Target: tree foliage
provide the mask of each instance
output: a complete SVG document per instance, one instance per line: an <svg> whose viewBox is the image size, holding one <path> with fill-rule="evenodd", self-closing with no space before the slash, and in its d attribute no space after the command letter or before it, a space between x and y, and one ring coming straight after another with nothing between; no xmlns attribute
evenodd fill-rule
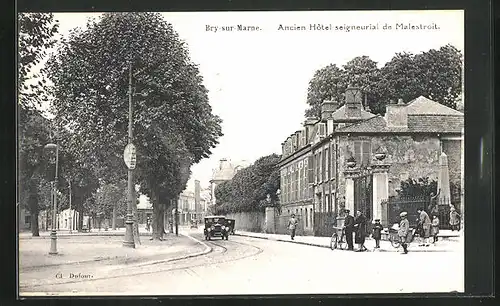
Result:
<svg viewBox="0 0 500 306"><path fill-rule="evenodd" d="M366 56L359 56L346 63L341 69L332 64L318 70L309 83L307 103L309 107L306 111L306 116L320 116L320 104L325 100L336 100L343 104L343 92L348 85L359 87L365 92L367 105L373 113L385 114L385 105L391 100L396 100L400 98L407 102L422 95L437 102L457 110L462 88L462 53L452 45L447 45L437 49L433 49L419 54L405 53L398 53L379 70L377 63Z"/></svg>
<svg viewBox="0 0 500 306"><path fill-rule="evenodd" d="M90 201L85 201L86 209L90 215L101 215L105 218L109 219L112 218L113 209L116 209L117 216L125 216L127 212L127 195L122 191L126 188L126 183L127 182L123 181L116 184L109 183L102 186L93 194L93 199Z"/></svg>
<svg viewBox="0 0 500 306"><path fill-rule="evenodd" d="M76 162L92 169L103 182L115 182L125 178L127 174L122 158L123 150L128 141L128 96L129 66L133 70L134 142L137 149L136 183L140 184L142 190L152 201L155 213L153 222L160 228L163 221L161 214L170 202L184 189L189 176L189 169L191 165L210 155L222 135L219 117L212 114L203 80L196 65L191 62L186 44L182 41L171 25L158 13L105 13L99 19L89 20L86 29L74 29L48 64L49 75L54 84L54 106L60 126L66 126L64 139L67 147L71 149Z"/></svg>
<svg viewBox="0 0 500 306"><path fill-rule="evenodd" d="M268 204L266 200L268 193L272 199L270 204L277 203L278 199L276 193L280 185L279 170L276 166L280 159L279 155L273 154L260 158L252 165L237 172L232 180L224 182L216 186L215 193L216 202L215 213L225 214L233 212L246 212L261 211L264 206Z"/></svg>
<svg viewBox="0 0 500 306"><path fill-rule="evenodd" d="M53 47L56 41L54 37L58 30L58 24L54 19L52 13L20 13L18 16L18 27L19 31L18 36L18 98L19 102L22 107L32 107L40 106L42 101L47 100L45 95L47 83L43 73L34 73L33 68L41 62L45 56L47 49Z"/></svg>
<svg viewBox="0 0 500 306"><path fill-rule="evenodd" d="M409 178L406 180L401 182L401 188L398 190L396 190L399 196L408 197L429 197L433 193L434 195L437 194L437 180L431 180L427 177L423 177L418 179Z"/></svg>

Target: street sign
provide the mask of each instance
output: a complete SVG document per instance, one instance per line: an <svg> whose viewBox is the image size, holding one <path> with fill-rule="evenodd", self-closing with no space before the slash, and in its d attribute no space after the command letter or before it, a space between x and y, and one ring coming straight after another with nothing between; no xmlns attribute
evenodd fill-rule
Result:
<svg viewBox="0 0 500 306"><path fill-rule="evenodd" d="M125 147L124 154L124 160L127 167L131 170L135 169L136 163L136 148L133 144L129 144Z"/></svg>

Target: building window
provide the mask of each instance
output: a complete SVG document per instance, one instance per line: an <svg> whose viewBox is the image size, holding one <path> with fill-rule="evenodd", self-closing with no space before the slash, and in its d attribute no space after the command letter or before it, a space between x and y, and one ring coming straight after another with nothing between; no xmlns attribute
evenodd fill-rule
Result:
<svg viewBox="0 0 500 306"><path fill-rule="evenodd" d="M295 188L295 200L298 200L299 198L299 169L296 169L295 174L294 172Z"/></svg>
<svg viewBox="0 0 500 306"><path fill-rule="evenodd" d="M310 220L311 228L313 225L313 210L314 209L310 208Z"/></svg>
<svg viewBox="0 0 500 306"><path fill-rule="evenodd" d="M371 154L371 141L367 140L361 140L357 141L354 141L354 153L356 161L361 166L367 166L370 164Z"/></svg>
<svg viewBox="0 0 500 306"><path fill-rule="evenodd" d="M302 176L303 170L301 166L299 169L299 178L298 182L299 198L300 200L303 199L303 195L302 184L303 186Z"/></svg>
<svg viewBox="0 0 500 306"><path fill-rule="evenodd" d="M318 170L319 176L318 180L321 182L323 179L323 156L322 151L320 151L318 157L318 166L319 166Z"/></svg>
<svg viewBox="0 0 500 306"><path fill-rule="evenodd" d="M331 176L332 178L336 178L336 145L334 144L332 144L331 151L331 163L330 161L331 169Z"/></svg>
<svg viewBox="0 0 500 306"><path fill-rule="evenodd" d="M325 173L324 177L326 181L327 180L330 178L329 167L329 161L330 155L327 153L329 153L329 149L327 147L325 150L325 157L324 155L325 164L324 169Z"/></svg>
<svg viewBox="0 0 500 306"><path fill-rule="evenodd" d="M308 219L308 215L307 208L305 210L305 226L308 227L309 225Z"/></svg>

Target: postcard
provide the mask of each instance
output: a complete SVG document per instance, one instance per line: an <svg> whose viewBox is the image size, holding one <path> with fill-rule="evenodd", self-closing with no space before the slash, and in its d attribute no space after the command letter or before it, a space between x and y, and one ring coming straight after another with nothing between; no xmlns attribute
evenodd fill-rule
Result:
<svg viewBox="0 0 500 306"><path fill-rule="evenodd" d="M414 11L349 11L20 13L18 33L18 230L19 297L130 295L184 296L330 294L444 293L464 292L464 85L464 10L418 10Z"/></svg>

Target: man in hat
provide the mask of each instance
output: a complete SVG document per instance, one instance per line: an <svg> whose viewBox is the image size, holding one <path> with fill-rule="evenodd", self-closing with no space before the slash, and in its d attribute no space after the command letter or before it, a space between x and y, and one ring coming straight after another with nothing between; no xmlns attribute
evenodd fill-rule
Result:
<svg viewBox="0 0 500 306"><path fill-rule="evenodd" d="M346 241L348 245L348 250L354 250L353 241L354 223L354 217L350 215L350 211L349 209L345 209L346 217L345 216L344 227L346 237Z"/></svg>
<svg viewBox="0 0 500 306"><path fill-rule="evenodd" d="M380 222L380 219L376 219L374 220L375 224L373 225L373 229L372 238L375 240L376 244L375 249L380 248L380 245L381 233L383 229L383 227Z"/></svg>
<svg viewBox="0 0 500 306"><path fill-rule="evenodd" d="M398 233L399 238L404 251L403 254L407 254L408 253L407 246L407 238L409 231L409 222L407 219L407 212L401 212L400 215L401 220L400 223Z"/></svg>
<svg viewBox="0 0 500 306"><path fill-rule="evenodd" d="M291 218L289 220L288 226L290 230L291 240L294 240L295 235L296 227L298 223L297 219L295 218L295 214L292 213Z"/></svg>
<svg viewBox="0 0 500 306"><path fill-rule="evenodd" d="M423 242L424 243L419 246L429 246L428 240L430 236L431 219L430 218L423 208L419 208L417 211L419 214L419 225L422 230L423 238Z"/></svg>

